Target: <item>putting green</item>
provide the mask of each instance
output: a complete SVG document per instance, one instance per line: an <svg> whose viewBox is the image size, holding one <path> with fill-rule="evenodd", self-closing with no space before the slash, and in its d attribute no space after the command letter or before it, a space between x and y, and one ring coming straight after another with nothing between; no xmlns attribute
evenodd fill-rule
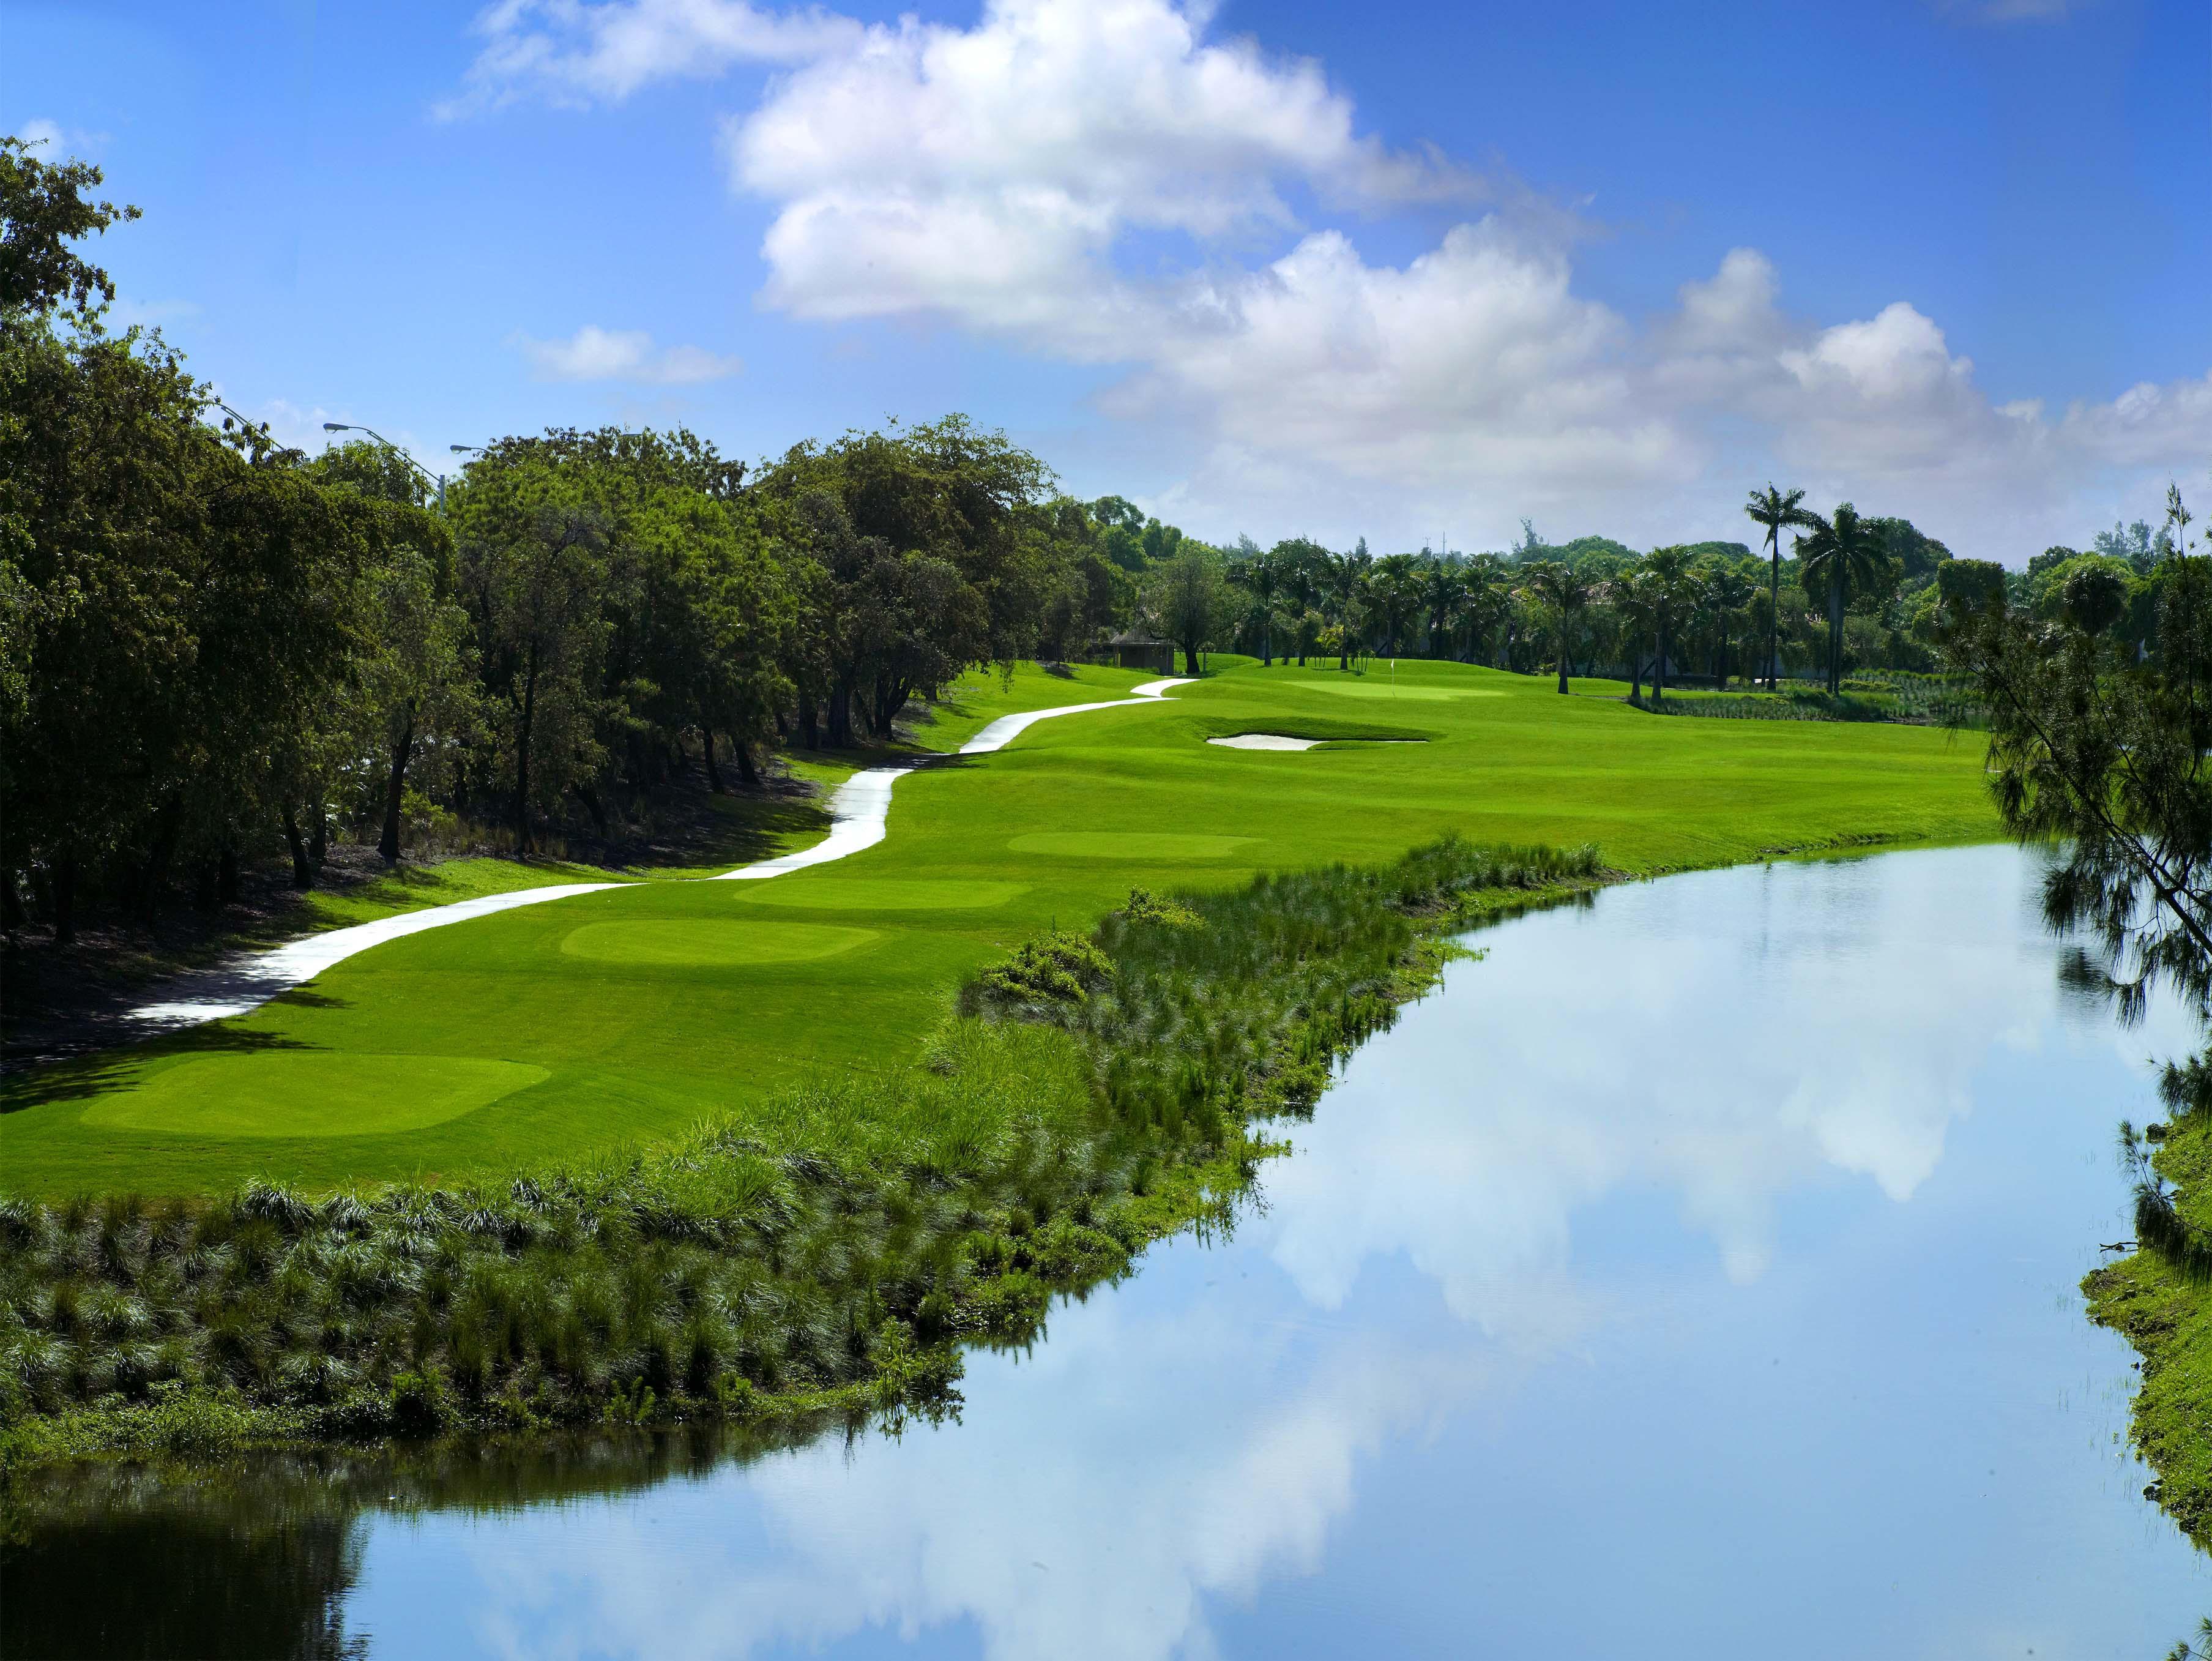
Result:
<svg viewBox="0 0 2212 1661"><path fill-rule="evenodd" d="M560 940L562 952L598 963L644 966L719 967L809 961L849 952L878 937L872 929L758 920L666 920L593 922L572 930Z"/></svg>
<svg viewBox="0 0 2212 1661"><path fill-rule="evenodd" d="M1256 842L1259 838L1215 835L1133 832L1036 832L1011 839L1006 846L1015 853L1086 859L1117 860L1133 862L1223 858Z"/></svg>
<svg viewBox="0 0 2212 1661"><path fill-rule="evenodd" d="M740 885L738 897L752 904L836 910L901 911L990 909L1003 906L1028 891L1028 885L977 879L866 879L832 882L783 878Z"/></svg>
<svg viewBox="0 0 2212 1661"><path fill-rule="evenodd" d="M1440 702L1474 697L1497 697L1504 696L1503 691L1473 688L1452 688L1400 683L1395 685L1390 681L1300 679L1285 683L1301 690L1322 691L1334 696L1369 699Z"/></svg>
<svg viewBox="0 0 2212 1661"><path fill-rule="evenodd" d="M520 1062L477 1058L349 1053L279 1051L196 1056L164 1069L129 1090L99 1099L81 1116L81 1123L108 1129L153 1131L181 1135L267 1138L364 1136L416 1129L455 1119L550 1077L548 1068Z"/></svg>

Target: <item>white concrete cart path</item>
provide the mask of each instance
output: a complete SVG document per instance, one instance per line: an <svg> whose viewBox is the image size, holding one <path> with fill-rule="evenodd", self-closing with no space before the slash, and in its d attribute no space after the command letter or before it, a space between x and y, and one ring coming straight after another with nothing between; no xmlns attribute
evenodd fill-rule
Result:
<svg viewBox="0 0 2212 1661"><path fill-rule="evenodd" d="M159 999L125 1012L138 1034L159 1033L245 1013L352 956L392 940L489 915L633 884L611 881L549 885L458 902L306 937L265 952L239 954L214 967L177 978ZM842 859L884 841L895 781L929 763L864 770L842 783L830 798L831 830L821 842L806 849L742 867L706 880L760 880ZM1172 677L1139 684L1128 697L1029 711L999 718L960 747L960 756L994 752L1038 721L1159 699L1188 679Z"/></svg>

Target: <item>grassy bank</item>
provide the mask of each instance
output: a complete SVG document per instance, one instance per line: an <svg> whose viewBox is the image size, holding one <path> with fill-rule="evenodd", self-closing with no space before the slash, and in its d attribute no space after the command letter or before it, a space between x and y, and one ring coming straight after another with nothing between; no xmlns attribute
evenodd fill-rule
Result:
<svg viewBox="0 0 2212 1661"><path fill-rule="evenodd" d="M2138 1204L2137 1250L2087 1275L2082 1284L2091 1318L2119 1332L2141 1355L2142 1382L2131 1405L2130 1437L2156 1475L2149 1492L2201 1548L2212 1551L2212 1113L2201 1104L2156 1129L2155 1171L2172 1188L2171 1206L2161 1218L2147 1217Z"/></svg>
<svg viewBox="0 0 2212 1661"><path fill-rule="evenodd" d="M1381 868L1328 868L1163 901L1139 894L1090 938L1063 932L1028 944L981 977L913 1067L775 1096L744 1118L702 1125L675 1142L463 1186L385 1185L315 1196L257 1180L220 1199L11 1201L0 1208L0 1385L8 1463L23 1466L84 1453L204 1454L250 1444L713 1417L780 1418L941 1398L957 1376L960 1342L1034 1336L1052 1296L1122 1274L1146 1240L1224 1208L1266 1150L1253 1120L1312 1101L1334 1062L1430 983L1450 952L1444 930L1595 881L1594 855L1480 849L1450 839Z"/></svg>
<svg viewBox="0 0 2212 1661"><path fill-rule="evenodd" d="M791 1094L838 1080L900 1112L881 1086L908 1070L945 1018L949 991L1014 943L1054 927L1085 931L1136 887L1232 891L1261 873L1388 861L1449 831L1492 843L1600 844L1615 865L1641 874L1831 846L1971 840L1996 834L1974 740L1899 725L1656 721L1605 695L1559 698L1548 683L1459 665L1405 662L1365 673L1240 664L1168 698L1038 725L1002 753L946 764L900 781L886 843L848 860L760 884L645 882L420 934L359 956L248 1017L9 1082L0 1109L0 1180L20 1195L218 1193L257 1175L314 1191L370 1181L444 1186L672 1140L708 1116L757 1138L771 1132ZM1116 696L1144 677L1086 668L1073 681L1029 668L1011 684L980 676L924 737L947 750L1000 712ZM1332 739L1303 753L1227 751L1204 740L1248 731ZM799 757L831 780L857 758ZM893 1142L904 1133L895 1117L867 1130Z"/></svg>

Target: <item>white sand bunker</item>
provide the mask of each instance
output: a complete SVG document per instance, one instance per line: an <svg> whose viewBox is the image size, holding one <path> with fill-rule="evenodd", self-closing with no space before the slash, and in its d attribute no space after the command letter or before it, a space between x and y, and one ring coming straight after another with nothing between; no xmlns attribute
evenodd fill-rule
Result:
<svg viewBox="0 0 2212 1661"><path fill-rule="evenodd" d="M1255 733L1207 739L1206 742L1215 746L1249 751L1294 751L1310 750L1327 742L1343 745L1373 745L1421 743L1420 739L1328 739L1301 738L1273 733Z"/></svg>

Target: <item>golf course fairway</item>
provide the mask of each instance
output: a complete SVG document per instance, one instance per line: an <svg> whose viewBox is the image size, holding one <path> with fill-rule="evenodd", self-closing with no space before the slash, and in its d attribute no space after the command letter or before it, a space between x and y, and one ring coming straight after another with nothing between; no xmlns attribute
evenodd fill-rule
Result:
<svg viewBox="0 0 2212 1661"><path fill-rule="evenodd" d="M769 1104L795 1086L910 1067L965 976L1013 944L1048 928L1087 928L1132 890L1243 884L1260 872L1389 859L1449 830L1478 843L1595 844L1611 867L1644 874L1849 844L1953 843L1998 837L1978 735L1893 725L1670 719L1626 708L1614 683L1583 682L1562 698L1552 681L1454 664L1403 661L1358 673L1240 662L1167 696L1036 724L998 754L950 759L899 780L885 840L848 858L759 882L640 881L422 932L364 952L247 1015L11 1080L0 1108L0 1184L18 1194L208 1191L255 1176L313 1186L399 1179L443 1180L565 1161L679 1133L705 1116L762 1112L764 1141L795 1134ZM1072 681L1026 669L924 732L928 747L949 749L1010 710L1122 696L1149 675L1085 668ZM1316 739L1417 740L1277 751L1224 748L1208 739L1254 733Z"/></svg>

